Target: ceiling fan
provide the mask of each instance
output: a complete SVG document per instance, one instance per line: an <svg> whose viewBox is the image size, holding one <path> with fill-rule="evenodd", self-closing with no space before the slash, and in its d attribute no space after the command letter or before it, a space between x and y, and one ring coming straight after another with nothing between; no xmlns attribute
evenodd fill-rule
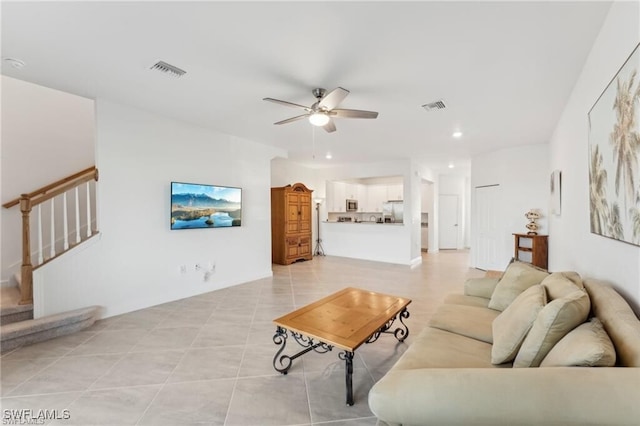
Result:
<svg viewBox="0 0 640 426"><path fill-rule="evenodd" d="M307 107L302 105L272 98L263 98L263 100L276 103L287 106L304 109L307 113L274 123L276 125L286 124L306 118L315 126L323 127L328 132L333 132L337 129L332 118L361 118L374 119L378 117L378 112L348 109L338 109L336 108L346 97L350 92L343 88L339 87L329 92L322 88L315 88L312 92L317 101L311 107Z"/></svg>

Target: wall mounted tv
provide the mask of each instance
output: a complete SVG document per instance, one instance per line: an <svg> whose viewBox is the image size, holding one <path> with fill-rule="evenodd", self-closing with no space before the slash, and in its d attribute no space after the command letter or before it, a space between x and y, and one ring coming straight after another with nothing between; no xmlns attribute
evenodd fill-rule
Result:
<svg viewBox="0 0 640 426"><path fill-rule="evenodd" d="M177 182L171 182L171 229L188 229L209 228L230 227L241 226L242 200L242 188L209 185Z"/></svg>

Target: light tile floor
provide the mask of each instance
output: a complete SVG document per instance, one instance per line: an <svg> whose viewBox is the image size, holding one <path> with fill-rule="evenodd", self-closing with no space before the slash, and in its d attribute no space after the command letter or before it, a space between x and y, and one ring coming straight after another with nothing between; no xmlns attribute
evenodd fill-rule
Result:
<svg viewBox="0 0 640 426"><path fill-rule="evenodd" d="M380 424L368 408L367 392L403 353L447 292L462 291L465 278L483 276L484 272L468 268L468 251L448 251L423 256L423 263L417 268L329 256L287 266L274 265L272 277L102 320L86 331L17 349L1 355L1 404L3 409L68 410L71 418L47 423L70 425L337 425L351 426ZM376 342L357 349L354 361L354 386L355 406L345 405L344 365L335 351L325 354L308 353L295 361L288 375L279 375L271 364L277 348L272 340L275 329L272 319L348 286L357 287L411 298L408 339L402 344L386 334Z"/></svg>

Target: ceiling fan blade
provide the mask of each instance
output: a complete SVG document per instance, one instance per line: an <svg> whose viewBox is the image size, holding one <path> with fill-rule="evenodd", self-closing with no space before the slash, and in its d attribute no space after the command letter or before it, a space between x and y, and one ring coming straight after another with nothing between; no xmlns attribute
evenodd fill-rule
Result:
<svg viewBox="0 0 640 426"><path fill-rule="evenodd" d="M292 122L300 120L309 116L309 114L305 114L298 116L287 119L274 123L276 125L286 124Z"/></svg>
<svg viewBox="0 0 640 426"><path fill-rule="evenodd" d="M327 124L324 125L323 128L326 132L330 133L336 131L336 127L334 121L330 119Z"/></svg>
<svg viewBox="0 0 640 426"><path fill-rule="evenodd" d="M329 114L338 118L357 118L374 119L378 117L378 112L370 111L359 110L347 109L334 109L329 112Z"/></svg>
<svg viewBox="0 0 640 426"><path fill-rule="evenodd" d="M319 108L323 108L329 110L331 110L338 106L346 97L350 92L344 88L338 87L324 96L320 101L318 105Z"/></svg>
<svg viewBox="0 0 640 426"><path fill-rule="evenodd" d="M272 98L263 98L263 100L279 104L286 106L292 107L305 109L306 111L310 111L312 110L308 107L301 105L285 101Z"/></svg>

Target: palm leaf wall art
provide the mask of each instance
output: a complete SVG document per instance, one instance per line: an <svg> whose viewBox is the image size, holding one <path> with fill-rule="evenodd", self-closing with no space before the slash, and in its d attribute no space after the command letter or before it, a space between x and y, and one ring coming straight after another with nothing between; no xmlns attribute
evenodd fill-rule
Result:
<svg viewBox="0 0 640 426"><path fill-rule="evenodd" d="M591 232L600 235L640 246L640 44L638 44L588 113L589 127L589 172L590 224Z"/></svg>

